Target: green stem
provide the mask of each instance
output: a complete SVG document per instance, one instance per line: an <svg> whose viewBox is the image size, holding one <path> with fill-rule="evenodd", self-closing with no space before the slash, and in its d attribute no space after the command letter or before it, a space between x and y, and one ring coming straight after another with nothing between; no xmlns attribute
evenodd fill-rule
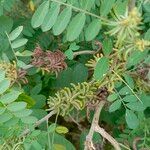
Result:
<svg viewBox="0 0 150 150"><path fill-rule="evenodd" d="M48 148L51 149L50 136L48 130L48 118L46 121L47 127L48 139Z"/></svg>
<svg viewBox="0 0 150 150"><path fill-rule="evenodd" d="M108 20L102 17L87 11L74 6L73 5L62 2L59 0L49 0L57 3L58 3L71 8L77 11L82 12L91 16L95 17L104 21L108 21Z"/></svg>
<svg viewBox="0 0 150 150"><path fill-rule="evenodd" d="M120 146L128 150L132 150L130 148L125 145L121 143L119 143Z"/></svg>
<svg viewBox="0 0 150 150"><path fill-rule="evenodd" d="M126 85L131 91L138 100L142 103L143 103L141 100L136 94L133 90L122 78L122 77L113 70L112 71L113 73Z"/></svg>
<svg viewBox="0 0 150 150"><path fill-rule="evenodd" d="M52 136L52 150L53 150L54 139L55 135L55 129ZM57 118L58 120L59 111L56 116L55 122L55 126L56 128Z"/></svg>
<svg viewBox="0 0 150 150"><path fill-rule="evenodd" d="M126 109L128 108L126 106L120 95L118 91L114 88L114 91L118 94L119 98L121 101L125 108Z"/></svg>

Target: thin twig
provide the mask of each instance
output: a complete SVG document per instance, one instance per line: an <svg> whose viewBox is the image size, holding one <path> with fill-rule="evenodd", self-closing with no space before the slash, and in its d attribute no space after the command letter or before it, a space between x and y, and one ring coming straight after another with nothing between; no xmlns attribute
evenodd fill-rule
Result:
<svg viewBox="0 0 150 150"><path fill-rule="evenodd" d="M78 51L73 53L73 57L76 57L77 55L86 54L93 54L93 55L97 53L102 49L102 45L101 42L97 41L95 41L95 45L99 47L98 48L94 50L88 50Z"/></svg>
<svg viewBox="0 0 150 150"><path fill-rule="evenodd" d="M37 121L34 125L34 127L37 127L41 124L49 119L52 115L56 114L56 112L55 111L51 111L51 112L41 119ZM30 129L26 129L20 136L22 137L28 134L29 132L30 134Z"/></svg>
<svg viewBox="0 0 150 150"><path fill-rule="evenodd" d="M92 50L94 51L88 50L84 50L82 51L74 52L73 55L73 57L76 57L77 55L88 54L95 54L97 51Z"/></svg>

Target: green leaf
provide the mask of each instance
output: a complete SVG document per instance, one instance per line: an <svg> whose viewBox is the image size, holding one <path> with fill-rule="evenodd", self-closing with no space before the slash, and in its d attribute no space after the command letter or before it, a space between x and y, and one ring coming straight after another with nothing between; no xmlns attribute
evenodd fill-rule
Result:
<svg viewBox="0 0 150 150"><path fill-rule="evenodd" d="M41 130L34 130L30 135L31 138L34 138L41 134Z"/></svg>
<svg viewBox="0 0 150 150"><path fill-rule="evenodd" d="M126 96L122 99L124 102L135 102L139 100L133 95L128 95Z"/></svg>
<svg viewBox="0 0 150 150"><path fill-rule="evenodd" d="M35 105L35 101L32 97L25 94L26 93L21 93L23 94L20 94L17 100L19 102L20 101L28 103L27 104L27 108L30 108L34 106Z"/></svg>
<svg viewBox="0 0 150 150"><path fill-rule="evenodd" d="M24 123L28 124L32 124L36 122L37 120L37 118L32 116L27 116L29 117L25 117L21 118L21 121Z"/></svg>
<svg viewBox="0 0 150 150"><path fill-rule="evenodd" d="M26 50L20 53L18 50L15 54L16 56L23 57L32 56L33 54L33 52Z"/></svg>
<svg viewBox="0 0 150 150"><path fill-rule="evenodd" d="M54 144L56 144L56 143L64 146L66 150L75 150L75 148L72 143L62 136L56 133L55 132L54 140Z"/></svg>
<svg viewBox="0 0 150 150"><path fill-rule="evenodd" d="M48 12L49 6L49 1L47 0L48 1L44 1L38 8L35 12L33 16L32 15L31 24L33 28L35 28L40 27L38 26L42 25L43 22L45 17Z"/></svg>
<svg viewBox="0 0 150 150"><path fill-rule="evenodd" d="M14 112L22 110L26 108L27 104L24 102L14 102L10 104L7 106L7 108L8 110Z"/></svg>
<svg viewBox="0 0 150 150"><path fill-rule="evenodd" d="M2 102L4 104L8 104L16 100L21 93L22 92L16 91L12 91L6 94L1 96L0 98L0 102Z"/></svg>
<svg viewBox="0 0 150 150"><path fill-rule="evenodd" d="M3 113L5 114L0 115L0 123L3 123L9 120L13 117L12 115L8 113Z"/></svg>
<svg viewBox="0 0 150 150"><path fill-rule="evenodd" d="M117 99L118 98L118 94L116 93L114 93L110 95L107 97L107 99L110 103L111 102Z"/></svg>
<svg viewBox="0 0 150 150"><path fill-rule="evenodd" d="M143 105L144 104L139 101L135 101L137 102L130 102L127 104L126 105L127 107L134 111L144 111L146 107Z"/></svg>
<svg viewBox="0 0 150 150"><path fill-rule="evenodd" d="M6 16L0 16L0 34L5 34L5 32L9 33L11 30L13 25L13 21L10 17Z"/></svg>
<svg viewBox="0 0 150 150"><path fill-rule="evenodd" d="M150 27L145 34L144 37L145 40L150 40Z"/></svg>
<svg viewBox="0 0 150 150"><path fill-rule="evenodd" d="M27 109L22 109L24 110L17 111L13 113L16 117L21 118L26 117L30 115L31 115L32 111L33 110Z"/></svg>
<svg viewBox="0 0 150 150"><path fill-rule="evenodd" d="M57 128L56 126L56 132L60 134L65 134L69 132L69 131L66 127L62 126L58 126Z"/></svg>
<svg viewBox="0 0 150 150"><path fill-rule="evenodd" d="M8 40L8 36L7 38L6 34L1 34L0 32L0 43L4 43L2 44L0 44L1 54L3 50L3 52L5 52L6 52L6 51L9 47L10 45ZM5 53L3 53L3 54L4 54ZM1 55L1 57L2 57L2 56Z"/></svg>
<svg viewBox="0 0 150 150"><path fill-rule="evenodd" d="M14 49L22 46L26 44L28 40L24 38L20 38L22 39L15 40L12 44L12 48L14 48Z"/></svg>
<svg viewBox="0 0 150 150"><path fill-rule="evenodd" d="M51 7L48 12L47 15L46 15L44 20L41 26L43 32L45 32L51 29L52 27L55 23L57 19L58 13L59 15L60 8L60 4L53 2L51 3Z"/></svg>
<svg viewBox="0 0 150 150"><path fill-rule="evenodd" d="M56 124L54 123L52 124L48 127L48 133L50 133L54 132L56 128Z"/></svg>
<svg viewBox="0 0 150 150"><path fill-rule="evenodd" d="M132 91L126 86L124 87L121 89L120 88L119 94L121 95L125 95L132 94Z"/></svg>
<svg viewBox="0 0 150 150"><path fill-rule="evenodd" d="M78 44L77 46L75 42L74 42L70 44L69 49L71 49L73 51L79 50L80 46Z"/></svg>
<svg viewBox="0 0 150 150"><path fill-rule="evenodd" d="M140 95L140 98L142 101L145 107L150 107L150 95L143 93Z"/></svg>
<svg viewBox="0 0 150 150"><path fill-rule="evenodd" d="M127 124L129 128L134 129L138 127L139 123L139 121L137 117L133 111L126 109L125 119L126 119Z"/></svg>
<svg viewBox="0 0 150 150"><path fill-rule="evenodd" d="M128 69L130 67L136 65L146 58L148 51L142 51L144 52L138 51L133 51L135 52L131 53L132 54L128 57L126 62L128 63L126 64Z"/></svg>
<svg viewBox="0 0 150 150"><path fill-rule="evenodd" d="M5 71L0 69L0 82L5 79Z"/></svg>
<svg viewBox="0 0 150 150"><path fill-rule="evenodd" d="M88 26L85 31L85 37L86 41L90 41L94 39L98 34L101 28L101 21L98 19L94 19Z"/></svg>
<svg viewBox="0 0 150 150"><path fill-rule="evenodd" d="M35 102L34 108L41 108L45 106L46 102L46 97L43 95L32 95L32 97Z"/></svg>
<svg viewBox="0 0 150 150"><path fill-rule="evenodd" d="M134 89L134 82L132 78L132 77L127 74L124 75L125 80L129 86L133 89Z"/></svg>
<svg viewBox="0 0 150 150"><path fill-rule="evenodd" d="M23 30L23 26L20 26L18 27L12 31L9 35L10 42L11 41L12 41L16 39L21 33Z"/></svg>
<svg viewBox="0 0 150 150"><path fill-rule="evenodd" d="M41 144L37 142L39 141L34 140L33 139L32 144L33 149L40 150L44 149L42 147L42 145L39 145Z"/></svg>
<svg viewBox="0 0 150 150"><path fill-rule="evenodd" d="M70 8L65 8L60 14L57 19L57 20L54 25L53 27L53 31L54 35L58 35L62 33L66 28L70 20L72 13L72 9Z"/></svg>
<svg viewBox="0 0 150 150"><path fill-rule="evenodd" d="M121 100L117 100L111 104L109 108L109 112L113 112L117 110L121 107Z"/></svg>
<svg viewBox="0 0 150 150"><path fill-rule="evenodd" d="M10 85L10 81L8 79L4 79L4 80L0 82L0 94L3 94L7 89L8 91L8 89Z"/></svg>
<svg viewBox="0 0 150 150"><path fill-rule="evenodd" d="M102 50L105 56L109 55L112 51L113 49L113 44L111 39L110 38L108 39L104 39L103 44Z"/></svg>
<svg viewBox="0 0 150 150"><path fill-rule="evenodd" d="M70 86L70 83L72 83L72 79L73 81L72 76L73 72L72 74L73 70L72 69L68 67L67 69L62 71L58 76L57 80L53 82L52 86L56 88L62 88L68 86Z"/></svg>
<svg viewBox="0 0 150 150"><path fill-rule="evenodd" d="M94 76L95 80L102 80L107 73L109 69L109 59L105 57L101 57L103 58L99 59L94 70Z"/></svg>
<svg viewBox="0 0 150 150"><path fill-rule="evenodd" d="M103 0L101 4L100 11L100 15L103 16L107 16L108 14L108 12L109 14L115 2L115 0L109 0L111 1L105 0Z"/></svg>
<svg viewBox="0 0 150 150"><path fill-rule="evenodd" d="M31 95L35 95L39 94L42 89L42 84L41 83L37 84L34 88L33 86L33 89L30 91Z"/></svg>
<svg viewBox="0 0 150 150"><path fill-rule="evenodd" d="M54 145L53 149L56 150L66 150L65 146L64 146L60 144L54 144Z"/></svg>
<svg viewBox="0 0 150 150"><path fill-rule="evenodd" d="M94 6L95 0L83 0L79 1L82 8L89 11L91 10L92 6Z"/></svg>
<svg viewBox="0 0 150 150"><path fill-rule="evenodd" d="M20 69L21 68L25 69L27 66L23 61L19 60L17 61L17 65Z"/></svg>
<svg viewBox="0 0 150 150"><path fill-rule="evenodd" d="M123 0L125 1L120 0L117 0L114 7L113 8L113 9L115 13L115 14L120 15L124 15L128 4L128 0Z"/></svg>
<svg viewBox="0 0 150 150"><path fill-rule="evenodd" d="M5 112L6 108L0 107L0 115L1 115Z"/></svg>
<svg viewBox="0 0 150 150"><path fill-rule="evenodd" d="M32 109L32 115L36 117L36 118L40 120L42 118L46 116L47 114L46 109L45 111L42 107L42 109Z"/></svg>
<svg viewBox="0 0 150 150"><path fill-rule="evenodd" d="M11 117L13 118L9 119L7 122L6 121L4 125L7 127L12 128L12 126L17 125L19 121L19 118Z"/></svg>
<svg viewBox="0 0 150 150"><path fill-rule="evenodd" d="M68 41L73 41L78 38L84 26L86 18L86 15L83 13L79 13L74 17L73 18L70 23L67 29L67 33L66 37Z"/></svg>
<svg viewBox="0 0 150 150"><path fill-rule="evenodd" d="M86 81L88 77L88 70L86 66L85 68L85 65L80 63L78 64L73 68L72 77L73 83L80 83Z"/></svg>
<svg viewBox="0 0 150 150"><path fill-rule="evenodd" d="M0 4L0 16L4 15L3 14L3 10L4 12L2 4Z"/></svg>
<svg viewBox="0 0 150 150"><path fill-rule="evenodd" d="M65 52L66 57L70 60L73 60L74 56L73 58L73 51L70 49L69 49L66 51Z"/></svg>

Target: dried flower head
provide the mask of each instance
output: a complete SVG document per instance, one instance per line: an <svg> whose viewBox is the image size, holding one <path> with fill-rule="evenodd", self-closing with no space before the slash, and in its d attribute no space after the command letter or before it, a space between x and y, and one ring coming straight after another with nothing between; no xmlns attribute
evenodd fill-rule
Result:
<svg viewBox="0 0 150 150"><path fill-rule="evenodd" d="M6 75L6 79L7 78L12 82L10 83L14 83L17 79L17 74L16 63L15 62L11 63L5 62L0 62L0 69L4 70Z"/></svg>
<svg viewBox="0 0 150 150"><path fill-rule="evenodd" d="M1 69L5 71L6 77L7 78L11 81L11 84L18 83L18 85L21 80L23 83L28 83L28 81L25 76L27 72L25 71L27 70L20 69L18 70L16 66L16 63L15 62L11 63L5 62L0 62L0 69Z"/></svg>
<svg viewBox="0 0 150 150"><path fill-rule="evenodd" d="M80 110L84 109L86 106L87 102L91 100L95 95L95 91L97 90L97 86L98 86L96 82L90 83L85 82L81 83L76 84L78 85L72 84L71 85L72 87L70 88L66 87L62 89L55 94L55 96L49 96L48 103L50 110L54 110L58 113L63 116L66 115L68 115L73 109Z"/></svg>
<svg viewBox="0 0 150 150"><path fill-rule="evenodd" d="M130 53L130 52L139 50L140 51L142 52L147 49L150 48L150 41L149 41L142 39L137 38L133 39L130 39L129 37L129 39L125 41L125 46L120 49L122 51L124 51L124 59L127 60L127 58Z"/></svg>
<svg viewBox="0 0 150 150"><path fill-rule="evenodd" d="M150 46L150 41L149 41L142 39L139 39L135 40L135 46L136 46L138 50L143 51L147 48L149 48Z"/></svg>
<svg viewBox="0 0 150 150"><path fill-rule="evenodd" d="M65 62L65 55L59 50L58 50L54 52L48 51L44 52L38 45L35 49L33 54L32 65L42 70L42 72L43 72L47 71L45 72L55 73L57 77L59 71L65 70L64 69L68 66L67 65Z"/></svg>

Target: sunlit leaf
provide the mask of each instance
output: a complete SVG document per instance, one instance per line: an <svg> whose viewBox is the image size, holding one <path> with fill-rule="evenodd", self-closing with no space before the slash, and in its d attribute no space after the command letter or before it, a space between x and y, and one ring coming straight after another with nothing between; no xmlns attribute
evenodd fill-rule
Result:
<svg viewBox="0 0 150 150"><path fill-rule="evenodd" d="M70 23L67 29L67 33L66 37L68 41L73 41L77 38L78 38L84 26L86 18L86 15L83 13L79 13L74 17L73 18Z"/></svg>
<svg viewBox="0 0 150 150"><path fill-rule="evenodd" d="M23 30L23 26L20 26L18 27L12 31L9 35L9 39L12 41L16 39L21 33Z"/></svg>
<svg viewBox="0 0 150 150"><path fill-rule="evenodd" d="M44 1L38 8L35 12L31 20L31 24L33 28L36 28L40 26L43 22L46 15L48 11L49 5L49 1Z"/></svg>

